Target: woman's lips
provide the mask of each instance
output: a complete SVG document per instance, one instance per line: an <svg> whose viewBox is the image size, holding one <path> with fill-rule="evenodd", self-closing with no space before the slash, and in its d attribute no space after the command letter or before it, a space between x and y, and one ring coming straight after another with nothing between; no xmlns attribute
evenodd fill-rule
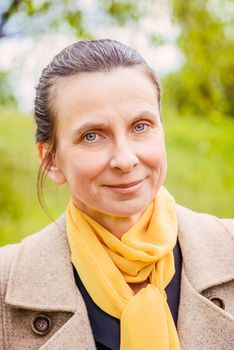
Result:
<svg viewBox="0 0 234 350"><path fill-rule="evenodd" d="M142 184L144 180L143 179L141 180L125 184L108 185L104 186L106 187L112 191L118 194L133 194L137 192L142 186Z"/></svg>

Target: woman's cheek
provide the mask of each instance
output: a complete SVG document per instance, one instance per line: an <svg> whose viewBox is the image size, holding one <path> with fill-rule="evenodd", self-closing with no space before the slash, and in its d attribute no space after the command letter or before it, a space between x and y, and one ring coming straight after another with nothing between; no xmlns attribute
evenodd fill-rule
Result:
<svg viewBox="0 0 234 350"><path fill-rule="evenodd" d="M166 154L164 142L160 142L156 141L158 142L152 142L146 146L143 146L140 151L142 159L143 159L144 163L148 165L150 168L155 169L163 167L164 169L166 166Z"/></svg>
<svg viewBox="0 0 234 350"><path fill-rule="evenodd" d="M107 154L103 154L103 152L90 152L90 154L81 152L81 153L76 155L73 159L76 159L76 161L73 168L73 175L77 177L78 176L87 181L96 177L104 171L107 163Z"/></svg>

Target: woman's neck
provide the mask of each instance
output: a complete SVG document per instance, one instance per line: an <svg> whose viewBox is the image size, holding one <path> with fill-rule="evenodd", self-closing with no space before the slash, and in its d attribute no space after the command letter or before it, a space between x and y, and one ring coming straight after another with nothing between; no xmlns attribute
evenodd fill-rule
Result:
<svg viewBox="0 0 234 350"><path fill-rule="evenodd" d="M95 218L93 215L92 218L119 239L121 239L122 235L128 231L140 218L141 217L141 213L128 217L116 217L101 215L100 214Z"/></svg>
<svg viewBox="0 0 234 350"><path fill-rule="evenodd" d="M121 239L122 235L128 231L140 218L142 214L142 212L136 214L131 216L121 217L114 216L103 213L93 210L90 208L86 208L82 207L76 203L75 202L76 207L82 211L84 213L90 217L119 239Z"/></svg>

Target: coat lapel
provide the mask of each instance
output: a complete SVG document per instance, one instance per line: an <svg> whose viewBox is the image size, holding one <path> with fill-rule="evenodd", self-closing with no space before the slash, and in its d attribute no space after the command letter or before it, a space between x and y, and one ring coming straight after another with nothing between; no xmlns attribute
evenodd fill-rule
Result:
<svg viewBox="0 0 234 350"><path fill-rule="evenodd" d="M218 307L216 306L210 301L196 291L188 280L183 270L181 280L181 295L178 321L177 326L181 347L182 350L199 350L203 349L228 350L233 350L234 338L234 318Z"/></svg>
<svg viewBox="0 0 234 350"><path fill-rule="evenodd" d="M65 324L65 325L58 330L39 350L62 350L66 349L73 350L95 350L96 348L89 323L89 322L85 316L86 310L79 309L75 313Z"/></svg>
<svg viewBox="0 0 234 350"><path fill-rule="evenodd" d="M21 244L21 248L15 260L11 270L6 297L6 302L14 306L26 309L56 311L62 311L75 312L77 308L77 289L74 280L69 249L66 238L65 221L65 217L61 217L56 223L52 224L43 230L33 235L26 238Z"/></svg>
<svg viewBox="0 0 234 350"><path fill-rule="evenodd" d="M47 350L58 350L66 349L69 343L69 350L86 349L95 349L94 340L92 334L85 304L75 283L70 256L70 252L66 236L65 214L58 221L36 234L27 238L21 243L21 247L12 267L9 280L5 302L15 307L46 312L54 311L68 312L73 314L69 320L55 333L48 340L40 349Z"/></svg>
<svg viewBox="0 0 234 350"><path fill-rule="evenodd" d="M182 349L190 350L211 349L215 349L219 350L224 349L229 350L233 349L234 339L234 317L216 306L208 299L201 294L208 288L234 280L233 237L220 220L209 215L193 213L189 210L182 207L178 206L179 240L183 258L183 264L181 280L181 291L178 324L178 331Z"/></svg>

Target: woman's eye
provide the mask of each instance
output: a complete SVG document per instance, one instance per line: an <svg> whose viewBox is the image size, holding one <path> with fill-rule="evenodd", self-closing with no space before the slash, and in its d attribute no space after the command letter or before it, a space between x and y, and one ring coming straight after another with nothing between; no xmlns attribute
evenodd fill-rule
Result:
<svg viewBox="0 0 234 350"><path fill-rule="evenodd" d="M134 128L135 131L137 132L141 132L146 130L149 126L148 124L144 123L141 123L137 124Z"/></svg>
<svg viewBox="0 0 234 350"><path fill-rule="evenodd" d="M89 142L93 142L97 140L97 136L98 136L96 133L92 132L91 133L87 133L84 137L84 140Z"/></svg>

